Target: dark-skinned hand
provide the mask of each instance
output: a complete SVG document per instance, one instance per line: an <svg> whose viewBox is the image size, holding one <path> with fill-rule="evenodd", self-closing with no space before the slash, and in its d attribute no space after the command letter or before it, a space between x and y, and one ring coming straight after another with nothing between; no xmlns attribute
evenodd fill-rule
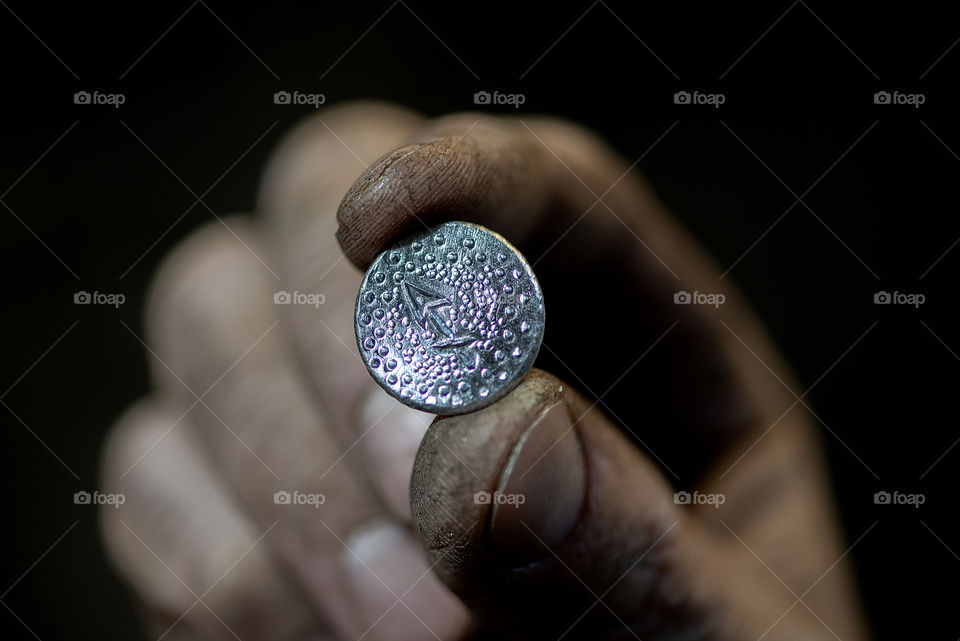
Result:
<svg viewBox="0 0 960 641"><path fill-rule="evenodd" d="M324 110L291 133L266 169L255 217L233 216L197 231L166 258L152 289L145 320L154 391L118 420L104 452L103 488L127 496L124 505L99 512L109 552L137 595L152 636L172 640L235 639L250 641L469 639L813 640L866 638L812 420L790 391L798 386L741 296L663 208L638 173L592 133L567 122L546 118L504 118L468 113L430 121L388 104L348 104ZM537 366L507 397L473 414L438 419L399 405L373 382L359 358L353 334L353 307L362 272L379 253L407 234L449 220L475 221L505 235L532 263L544 290L548 327ZM673 304L680 290L724 294L721 306ZM274 304L280 291L322 295L322 304ZM522 506L476 502L479 491L525 497ZM277 492L299 493L299 505L274 498ZM686 505L674 495L679 489L696 498Z"/></svg>

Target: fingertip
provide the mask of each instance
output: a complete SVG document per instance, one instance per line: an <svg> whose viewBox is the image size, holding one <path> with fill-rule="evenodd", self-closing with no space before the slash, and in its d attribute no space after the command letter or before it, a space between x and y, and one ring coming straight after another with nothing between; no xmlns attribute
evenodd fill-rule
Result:
<svg viewBox="0 0 960 641"><path fill-rule="evenodd" d="M377 255L393 241L411 232L419 226L428 226L423 220L430 213L425 211L416 212L413 208L412 195L419 175L430 160L432 151L429 144L419 143L405 146L390 152L375 162L351 185L338 207L336 239L348 260L361 270L366 270ZM410 184L407 201L401 200L398 183Z"/></svg>
<svg viewBox="0 0 960 641"><path fill-rule="evenodd" d="M545 151L527 132L504 120L477 115L474 120L467 114L432 122L421 131L415 142L387 154L371 165L347 192L339 207L337 238L347 258L360 269L366 269L378 254L409 233L451 220L475 222L507 236L513 242L521 242L546 209L552 184L548 177L549 163L545 161Z"/></svg>
<svg viewBox="0 0 960 641"><path fill-rule="evenodd" d="M149 289L145 313L145 340L154 358L150 359L151 375L157 387L181 397L186 392L181 379L194 377L194 389L204 389L223 373L210 366L216 357L236 358L228 353L222 353L238 335L254 340L273 320L267 268L257 259L262 250L253 226L247 217L231 216L208 224L191 234L166 257L157 271ZM237 315L234 303L238 292L256 292L263 302L251 312Z"/></svg>
<svg viewBox="0 0 960 641"><path fill-rule="evenodd" d="M469 574L471 565L488 561L492 558L483 543L492 513L493 502L478 499L477 492L485 492L491 496L498 490L502 473L511 461L511 455L517 444L548 408L560 403L563 389L559 380L539 370L532 370L516 388L500 401L478 412L435 420L428 431L418 451L411 480L411 511L415 526L428 553L437 563L437 571L445 580L456 581L458 576Z"/></svg>

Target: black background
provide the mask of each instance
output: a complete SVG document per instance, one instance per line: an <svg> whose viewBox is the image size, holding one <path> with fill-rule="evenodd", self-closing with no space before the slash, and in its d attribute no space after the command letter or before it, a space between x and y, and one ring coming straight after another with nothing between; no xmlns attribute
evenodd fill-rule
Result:
<svg viewBox="0 0 960 641"><path fill-rule="evenodd" d="M393 100L432 115L475 108L472 95L479 90L524 93L522 113L547 112L592 126L631 162L662 138L637 164L675 213L746 292L806 387L818 383L808 399L829 428L822 430L847 539L877 639L959 637L954 589L948 587L960 568L954 468L960 456L954 395L960 375L960 338L949 284L960 260L956 183L960 171L957 87L960 27L944 6L836 7L826 2L775 2L756 7L682 3L553 5L547 10L524 9L516 3L425 5L418 3L272 4L243 9L226 2L45 5L5 0L0 10L0 63L3 67L0 235L3 356L0 378L6 553L0 556L3 638L142 638L131 599L105 560L93 509L71 503L74 491L96 488L99 447L110 421L148 389L146 357L121 320L141 335L141 303L152 272L167 250L213 215L195 198L219 181L202 199L219 216L252 208L262 165L279 137L312 109L273 104L276 90L323 92L329 104L359 97ZM872 304L876 290L924 293L926 302L920 309ZM873 492L883 489L925 493L923 507L874 505ZM122 308L72 304L76 290L124 293ZM73 104L73 93L81 90L124 93L122 107ZM724 93L722 107L673 104L680 90ZM924 94L922 107L873 104L875 91ZM484 107L489 112L516 113L511 107Z"/></svg>

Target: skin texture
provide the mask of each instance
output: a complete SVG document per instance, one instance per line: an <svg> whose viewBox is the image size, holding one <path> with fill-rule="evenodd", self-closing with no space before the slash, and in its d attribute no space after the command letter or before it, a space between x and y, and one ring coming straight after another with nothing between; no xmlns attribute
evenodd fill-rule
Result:
<svg viewBox="0 0 960 641"><path fill-rule="evenodd" d="M125 505L101 511L104 536L117 567L140 598L152 636L176 639L625 639L866 639L811 420L787 390L798 388L744 300L665 211L639 175L591 133L562 120L461 114L429 121L394 106L350 103L324 110L290 133L265 171L256 218L234 217L196 232L167 258L156 277L146 315L146 344L153 373L153 392L117 421L104 453L103 490L125 493ZM507 397L476 413L434 420L394 402L370 379L359 359L352 335L352 311L361 272L376 255L409 232L448 220L476 221L506 236L535 266L549 312L540 362L553 372L536 369ZM676 290L724 293L721 308L672 303ZM275 291L324 294L323 305L275 305ZM677 488L724 497L722 505L677 505ZM277 491L324 497L322 504L277 504ZM481 492L513 502L476 499Z"/></svg>

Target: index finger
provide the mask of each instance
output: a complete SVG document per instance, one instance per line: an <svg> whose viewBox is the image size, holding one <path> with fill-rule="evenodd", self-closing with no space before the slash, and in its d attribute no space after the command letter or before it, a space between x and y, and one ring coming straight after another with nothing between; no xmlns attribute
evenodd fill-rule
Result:
<svg viewBox="0 0 960 641"><path fill-rule="evenodd" d="M416 133L413 142L378 159L350 188L339 207L337 237L347 258L364 270L378 254L405 235L450 220L474 221L502 234L521 249L536 269L543 287L549 318L541 365L575 381L623 423L657 418L685 433L705 436L698 453L705 459L715 454L716 445L753 430L782 411L784 392L754 356L744 350L741 339L761 361L788 378L772 347L729 281L721 281L716 267L668 214L644 180L627 163L590 132L554 118L516 119L464 114L433 121ZM684 292L710 292L723 306L678 305L675 296ZM701 466L696 448L686 448L693 467ZM642 409L636 409L638 388L646 392ZM647 368L633 369L645 357Z"/></svg>

